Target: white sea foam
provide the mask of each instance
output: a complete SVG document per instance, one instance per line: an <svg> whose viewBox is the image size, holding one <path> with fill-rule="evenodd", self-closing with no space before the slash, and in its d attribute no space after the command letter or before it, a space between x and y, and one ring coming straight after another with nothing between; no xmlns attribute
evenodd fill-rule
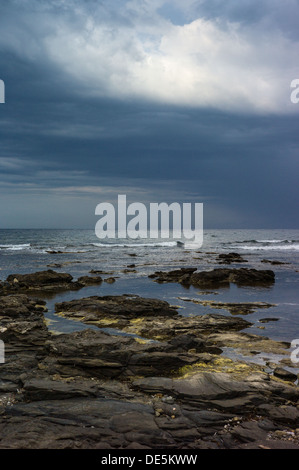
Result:
<svg viewBox="0 0 299 470"><path fill-rule="evenodd" d="M299 244L295 244L279 245L276 244L272 245L266 245L262 246L250 245L245 245L236 247L232 247L232 248L236 248L255 251L257 250L262 251L299 251Z"/></svg>
<svg viewBox="0 0 299 470"><path fill-rule="evenodd" d="M22 250L30 248L30 244L1 244L0 247L0 249L4 250L15 251Z"/></svg>
<svg viewBox="0 0 299 470"><path fill-rule="evenodd" d="M93 246L98 247L103 247L107 248L116 247L133 248L132 247L136 248L143 247L170 247L177 246L177 245L176 241L169 241L167 242L163 242L143 243L92 243Z"/></svg>
<svg viewBox="0 0 299 470"><path fill-rule="evenodd" d="M277 243L291 243L291 241L287 240L256 240L256 242L261 243L274 243L272 244Z"/></svg>

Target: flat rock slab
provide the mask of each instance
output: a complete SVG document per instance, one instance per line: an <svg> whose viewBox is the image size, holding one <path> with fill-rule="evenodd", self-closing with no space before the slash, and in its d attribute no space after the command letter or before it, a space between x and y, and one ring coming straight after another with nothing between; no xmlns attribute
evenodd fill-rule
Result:
<svg viewBox="0 0 299 470"><path fill-rule="evenodd" d="M27 295L23 294L14 294L16 295L0 296L0 313L1 317L6 316L10 318L16 317L25 317L30 315L34 312L35 313L40 313L46 311L46 307L45 306L46 302L40 299L30 299Z"/></svg>
<svg viewBox="0 0 299 470"><path fill-rule="evenodd" d="M55 305L55 309L58 314L74 320L78 320L88 324L96 325L102 328L113 327L131 334L135 334L145 338L156 340L161 340L170 339L178 335L187 334L194 334L197 336L205 332L213 333L226 330L237 331L250 327L251 323L239 317L229 317L222 315L208 315L184 317L180 316L176 308L161 300L144 298L136 296L124 295L122 296L94 296L86 298L58 303Z"/></svg>
<svg viewBox="0 0 299 470"><path fill-rule="evenodd" d="M168 340L182 334L193 334L199 337L204 334L205 335L226 331L239 331L251 326L251 323L244 319L239 317L229 317L224 315L209 314L204 315L185 317L179 316L172 318L155 317L151 318L142 318L132 321L124 326L124 330L130 333L134 333L139 335L142 337L161 341L162 340Z"/></svg>
<svg viewBox="0 0 299 470"><path fill-rule="evenodd" d="M56 303L55 308L56 312L78 312L86 314L92 314L88 317L91 318L94 313L96 319L102 316L113 316L127 318L134 318L152 316L150 317L160 316L171 317L178 314L177 310L166 302L161 300L130 295L122 295L120 296L94 296L66 302Z"/></svg>
<svg viewBox="0 0 299 470"><path fill-rule="evenodd" d="M49 336L49 333L46 325L44 321L44 312L48 309L46 309L44 300L29 298L27 295L20 294L4 296L0 296L0 339L6 343L13 345L20 344L24 348L32 348L32 345L39 345L44 343Z"/></svg>
<svg viewBox="0 0 299 470"><path fill-rule="evenodd" d="M261 406L260 411L264 410L264 415L267 411L272 413L270 417L275 418L281 421L281 413L283 417L287 417L293 424L299 424L299 412L295 406L289 408L293 413L292 417L290 411L286 414L283 408L280 413L279 407L276 412L272 411L271 401L275 402L276 398L283 398L297 401L299 397L299 389L271 380L265 375L261 374L250 379L250 375L246 380L239 380L233 379L231 374L216 372L196 372L183 379L159 378L154 377L136 380L133 384L137 390L151 394L156 393L173 396L175 400L179 400L195 408L201 408L204 406L237 413L241 410L243 412L253 410L259 405L264 405L265 401L268 402L269 409Z"/></svg>
<svg viewBox="0 0 299 470"><path fill-rule="evenodd" d="M205 306L217 309L224 309L230 312L231 314L236 315L236 314L243 315L251 314L258 309L264 309L274 307L276 306L276 304L272 304L265 302L239 302L235 303L229 302L219 302L207 300L203 300L192 298L192 299L185 297L179 297L179 299L187 302L191 302Z"/></svg>
<svg viewBox="0 0 299 470"><path fill-rule="evenodd" d="M72 276L67 273L60 273L49 269L49 270L26 274L12 274L7 277L6 281L0 284L0 294L5 295L4 294L35 291L42 292L70 290L75 290L80 289L86 285L86 281L82 282L74 281Z"/></svg>
<svg viewBox="0 0 299 470"><path fill-rule="evenodd" d="M192 365L200 360L202 353L213 354L220 354L222 350L216 347L207 339L199 340L194 337L181 336L172 343L143 344L131 338L123 336L112 336L102 331L88 330L57 336L46 342L46 353L45 358L41 363L42 369L50 375L58 373L63 376L76 376L106 378L122 378L135 376L172 375L181 368Z"/></svg>

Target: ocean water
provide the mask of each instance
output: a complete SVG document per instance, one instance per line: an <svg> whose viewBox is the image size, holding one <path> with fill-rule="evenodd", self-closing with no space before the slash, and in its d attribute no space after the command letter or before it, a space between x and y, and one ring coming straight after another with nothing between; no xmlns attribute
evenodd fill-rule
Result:
<svg viewBox="0 0 299 470"><path fill-rule="evenodd" d="M247 331L279 340L290 342L299 337L299 230L214 230L204 231L204 238L202 247L189 245L178 247L176 241L162 238L158 240L147 239L137 240L123 239L102 241L98 239L93 230L41 230L0 230L0 279L5 280L9 274L24 273L53 269L59 272L68 272L76 279L83 275L88 275L91 270L103 270L103 278L113 276L116 280L114 284L103 283L99 286L87 287L77 291L66 292L44 297L47 302L48 310L46 316L50 323L50 328L57 332L66 332L86 328L82 324L58 317L54 311L56 302L95 295L117 295L127 293L166 300L172 305L178 306L180 315L193 315L213 313L231 315L229 311L193 303L191 299L220 302L267 302L275 305L266 309L258 308L253 313L242 316L253 324ZM187 289L178 284L158 284L147 276L157 271L170 270L182 267L195 267L199 270L209 270L227 265L219 265L217 258L219 253L238 252L248 262L232 264L228 267L250 267L258 269L272 269L275 273L275 284L268 288L238 287L233 284L228 288L214 289L208 293L192 287ZM270 265L262 260L278 261L285 264ZM274 318L278 321L259 322L265 318ZM137 272L123 272L129 269Z"/></svg>

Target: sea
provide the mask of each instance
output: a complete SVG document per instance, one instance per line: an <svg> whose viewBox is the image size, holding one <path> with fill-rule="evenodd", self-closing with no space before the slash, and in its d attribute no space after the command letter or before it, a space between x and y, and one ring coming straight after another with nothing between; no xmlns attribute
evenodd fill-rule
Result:
<svg viewBox="0 0 299 470"><path fill-rule="evenodd" d="M62 318L55 314L55 303L95 295L113 295L132 294L145 297L162 299L177 307L179 314L184 316L212 314L233 315L227 310L206 304L194 303L192 300L235 303L244 302L265 302L272 305L267 308L257 308L251 313L241 316L251 322L252 326L243 331L266 336L274 340L291 342L299 337L299 230L204 230L203 243L200 247L190 243L178 246L177 240L161 238L157 239L143 238L138 240L128 239L112 239L100 240L96 235L94 230L2 229L0 233L0 278L3 282L9 274L21 274L52 269L58 272L66 272L72 275L75 281L80 276L89 275L92 270L101 271L103 279L114 276L115 282L111 284L104 282L96 286L89 286L79 290L44 295L48 310L46 317L50 330L57 334L80 330L87 327L82 323ZM240 254L247 262L228 265L235 268L245 267L259 269L272 269L275 273L275 283L268 287L239 287L233 284L225 288L204 290L192 287L187 288L175 283L159 284L148 276L158 271L167 271L187 267L196 267L200 272L228 266L219 264L218 254L232 252ZM118 331L111 331L116 334L124 334Z"/></svg>

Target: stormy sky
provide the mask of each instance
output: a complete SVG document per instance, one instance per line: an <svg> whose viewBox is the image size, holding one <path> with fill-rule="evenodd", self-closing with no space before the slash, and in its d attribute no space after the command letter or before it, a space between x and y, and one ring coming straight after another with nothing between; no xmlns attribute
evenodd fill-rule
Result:
<svg viewBox="0 0 299 470"><path fill-rule="evenodd" d="M291 102L291 81L299 77L299 0L110 0L7 0L0 5L0 78L5 82L5 103L0 106L0 228L94 228L96 222L95 207L99 202L116 202L118 194L126 194L129 202L202 202L204 206L204 228L299 228L298 208L299 196L299 105Z"/></svg>

